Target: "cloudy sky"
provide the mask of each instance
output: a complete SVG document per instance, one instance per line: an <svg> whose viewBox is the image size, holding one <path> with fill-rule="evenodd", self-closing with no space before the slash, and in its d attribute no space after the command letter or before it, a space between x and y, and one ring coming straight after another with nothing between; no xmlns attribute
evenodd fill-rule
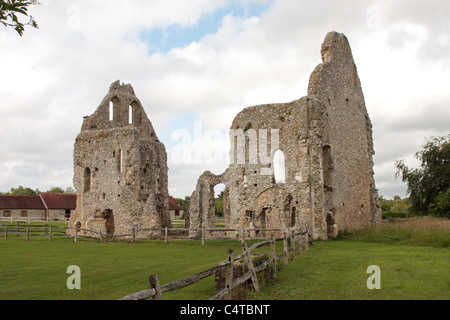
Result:
<svg viewBox="0 0 450 320"><path fill-rule="evenodd" d="M375 179L380 194L386 197L405 196L406 185L395 178L394 159L405 159L411 166L418 166L412 155L424 145L426 138L450 133L450 18L450 2L443 0L384 0L329 0L132 0L128 1L104 0L40 0L40 5L31 7L30 12L39 23L40 29L27 28L22 38L12 29L0 26L0 192L21 185L46 192L51 186L72 187L73 169L73 146L84 116L94 112L106 94L111 83L118 79L133 86L169 155L169 192L178 198L192 193L199 175L206 169L218 174L226 169L227 131L235 115L245 107L265 103L289 102L306 95L309 77L315 66L320 63L320 47L327 32L337 31L345 34L350 42L372 123L375 149Z"/></svg>

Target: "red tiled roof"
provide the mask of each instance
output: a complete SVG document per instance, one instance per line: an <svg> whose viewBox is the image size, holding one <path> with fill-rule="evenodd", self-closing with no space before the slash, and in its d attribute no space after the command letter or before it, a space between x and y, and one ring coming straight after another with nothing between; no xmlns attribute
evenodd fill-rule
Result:
<svg viewBox="0 0 450 320"><path fill-rule="evenodd" d="M4 195L0 195L0 209L45 209L45 207L41 200L39 196L22 196Z"/></svg>
<svg viewBox="0 0 450 320"><path fill-rule="evenodd" d="M169 210L185 210L178 204L180 204L179 201L170 196L168 196L169 208Z"/></svg>
<svg viewBox="0 0 450 320"><path fill-rule="evenodd" d="M40 193L45 202L45 205L44 204L39 196L22 196L4 195L0 195L0 209L46 209L46 205L49 209L76 209L76 201L77 197L76 194L47 193L46 193ZM168 195L169 210L184 210L180 205L179 201Z"/></svg>
<svg viewBox="0 0 450 320"><path fill-rule="evenodd" d="M76 201L77 197L76 194L51 193L41 193L41 195L45 202L46 206L50 209L75 209L76 207Z"/></svg>

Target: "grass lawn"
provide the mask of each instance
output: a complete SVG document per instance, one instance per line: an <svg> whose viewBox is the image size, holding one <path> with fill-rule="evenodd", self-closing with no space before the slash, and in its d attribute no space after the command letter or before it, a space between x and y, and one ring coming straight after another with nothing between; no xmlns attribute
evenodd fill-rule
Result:
<svg viewBox="0 0 450 320"><path fill-rule="evenodd" d="M449 220L419 220L394 224L353 234L344 234L338 241L316 242L307 252L297 257L278 272L278 278L272 283L262 285L259 293L248 292L247 299L285 300L316 299L450 299L450 235ZM23 236L17 237L12 235L6 240L0 237L0 299L24 300L39 299L118 299L128 294L148 288L148 276L157 273L162 284L183 278L206 269L227 258L228 248L234 248L237 255L242 252L239 241L208 240L203 247L198 240L170 240L168 245L164 245L164 241L149 241L132 243L120 242L100 242L96 240L82 239L74 243L71 238L59 237L50 242L47 237L32 237L30 241L25 241ZM163 299L207 300L214 292L214 277L209 277L196 284L179 290L163 293ZM66 272L69 265L78 265L81 271L81 290L67 290L66 282L69 276ZM370 265L378 265L381 273L381 290L369 290L366 285L367 278L372 274L365 273ZM277 254L281 253L278 247Z"/></svg>
<svg viewBox="0 0 450 320"><path fill-rule="evenodd" d="M286 300L311 299L316 300L329 299L333 300L348 299L404 299L408 300L415 299L450 299L450 254L449 249L441 248L372 243L346 240L315 242L309 250L282 269L276 283L265 287L258 293L249 292L247 299ZM370 265L377 265L380 269L381 289L368 290L366 282L371 275L365 272Z"/></svg>
<svg viewBox="0 0 450 320"><path fill-rule="evenodd" d="M359 232L342 234L340 240L323 242L315 242L309 250L284 267L275 283L267 286L257 293L248 292L247 299L287 300L308 299L320 300L325 299L361 299L446 300L450 299L450 219L415 218L391 223ZM372 274L366 273L370 265L377 265L380 269L381 289L368 290L366 282Z"/></svg>
<svg viewBox="0 0 450 320"><path fill-rule="evenodd" d="M128 294L148 288L148 276L157 273L162 284L183 278L206 269L227 258L228 248L233 248L242 253L240 242L220 241L206 242L205 246L201 246L199 241L172 241L166 246L163 241L153 241L149 243L126 243L116 242L100 243L94 240L84 240L74 243L71 239L59 238L50 242L47 237L40 240L36 237L29 241L17 240L11 237L7 240L0 239L0 299L26 300L33 299L117 299ZM196 284L176 291L164 293L164 299L194 299L207 300L214 292L214 277L209 277ZM76 265L80 267L81 275L81 290L68 290L66 284L67 279L71 274L66 274L67 266Z"/></svg>

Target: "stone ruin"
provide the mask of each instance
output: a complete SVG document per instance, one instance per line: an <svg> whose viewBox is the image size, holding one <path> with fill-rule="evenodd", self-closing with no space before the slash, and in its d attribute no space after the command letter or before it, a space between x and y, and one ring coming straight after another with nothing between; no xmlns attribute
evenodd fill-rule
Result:
<svg viewBox="0 0 450 320"><path fill-rule="evenodd" d="M270 229L283 229L292 228L310 233L315 240L334 238L340 230L356 230L381 222L381 210L374 181L372 127L366 108L360 82L347 38L342 34L331 32L326 37L321 49L323 63L317 66L310 77L307 96L288 103L260 105L246 108L235 117L230 129L230 165L222 175L216 175L208 171L202 174L190 199L189 218L190 237L197 238L202 227L214 228L214 185L225 183L224 202L225 229L253 229L251 236L270 236ZM284 181L277 181L274 168L280 162L274 163L276 152L282 155L281 171L285 173Z"/></svg>
<svg viewBox="0 0 450 320"><path fill-rule="evenodd" d="M84 117L81 131L77 137L74 146L74 184L77 194L76 212L70 219L69 226L98 231L107 236L131 234L132 228L139 229L160 228L171 225L168 208L168 178L167 155L165 147L159 140L154 129L132 87L128 84L124 85L117 81L112 83L107 94L93 115ZM147 236L158 232L149 230Z"/></svg>
<svg viewBox="0 0 450 320"><path fill-rule="evenodd" d="M230 165L222 175L216 175L207 171L200 176L191 197L186 223L191 239L200 237L202 228L213 229L215 220L214 187L222 182L226 187L224 194L225 229L253 229L251 236L269 236L279 230L291 228L310 233L315 240L334 238L340 230L355 230L380 223L381 212L374 180L372 126L366 108L360 82L347 38L342 34L331 32L326 37L321 49L323 63L317 66L310 77L308 95L292 102L262 105L245 108L235 118L230 128ZM130 234L132 228L159 228L170 225L168 206L167 155L131 86L121 85L118 81L112 84L108 93L94 114L85 118L74 148L74 185L77 191L77 210L70 220L70 225L101 231L106 235ZM284 180L276 179L277 170L284 171ZM232 231L227 236L236 237L239 233ZM281 154L281 164L273 159Z"/></svg>

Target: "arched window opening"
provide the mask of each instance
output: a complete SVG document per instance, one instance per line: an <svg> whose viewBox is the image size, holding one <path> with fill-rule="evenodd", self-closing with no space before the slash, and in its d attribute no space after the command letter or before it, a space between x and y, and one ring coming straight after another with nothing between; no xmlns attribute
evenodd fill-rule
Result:
<svg viewBox="0 0 450 320"><path fill-rule="evenodd" d="M223 218L224 216L224 194L226 186L222 183L220 183L215 186L214 187L214 192L215 212L215 216L218 217Z"/></svg>
<svg viewBox="0 0 450 320"><path fill-rule="evenodd" d="M292 207L291 211L290 222L290 227L294 227L296 222L296 207Z"/></svg>
<svg viewBox="0 0 450 320"><path fill-rule="evenodd" d="M91 184L91 171L89 167L86 167L84 171L84 180L83 178L84 184L83 191L86 192L90 190Z"/></svg>
<svg viewBox="0 0 450 320"><path fill-rule="evenodd" d="M132 124L136 126L140 126L141 124L142 119L141 113L141 109L136 101L133 101L130 105L130 112L129 112L131 115L129 120L130 122L130 124Z"/></svg>
<svg viewBox="0 0 450 320"><path fill-rule="evenodd" d="M129 105L128 120L128 124L133 124L133 109L132 105Z"/></svg>
<svg viewBox="0 0 450 320"><path fill-rule="evenodd" d="M336 223L335 219L332 215L331 213L328 213L326 218L327 228L327 235L329 239L334 238L336 235Z"/></svg>
<svg viewBox="0 0 450 320"><path fill-rule="evenodd" d="M121 116L120 103L119 99L116 97L114 97L110 100L109 105L109 121L113 121L117 123L121 122L121 120L123 116Z"/></svg>
<svg viewBox="0 0 450 320"><path fill-rule="evenodd" d="M112 101L110 101L109 104L109 121L113 121L114 117L114 105Z"/></svg>
<svg viewBox="0 0 450 320"><path fill-rule="evenodd" d="M277 150L274 154L273 159L273 170L275 181L275 183L279 184L280 183L285 183L285 159L284 154L281 150Z"/></svg>

